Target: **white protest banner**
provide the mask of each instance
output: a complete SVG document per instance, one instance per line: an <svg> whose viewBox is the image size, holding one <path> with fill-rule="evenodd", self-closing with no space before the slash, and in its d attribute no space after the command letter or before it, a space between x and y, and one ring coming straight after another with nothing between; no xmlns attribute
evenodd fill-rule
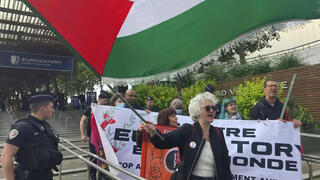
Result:
<svg viewBox="0 0 320 180"><path fill-rule="evenodd" d="M266 121L259 123L255 121L241 120L214 120L213 125L222 129L225 137L229 152L231 163L231 169L234 180L287 180L302 179L301 170L300 137L300 133L299 129L294 129L291 122L285 123L278 121ZM141 121L130 109L116 107L102 106L96 105L93 110L97 124L103 127L100 136L106 136L116 153L120 165L124 168L138 175L140 174L140 156L141 152L140 148L136 146L136 131ZM156 124L157 113L152 113L148 114L144 111L137 111L146 119ZM194 123L188 116L178 116L178 121L181 125L185 123ZM112 124L106 125L105 114L109 115L114 120ZM119 176L124 179L129 179L127 176L121 175Z"/></svg>
<svg viewBox="0 0 320 180"><path fill-rule="evenodd" d="M141 121L129 108L114 107L97 105L92 108L97 124L98 125L102 126L103 134L100 133L101 141L103 136L107 138L115 152L118 159L120 165L125 169L138 175L140 174L141 149L136 146L136 131ZM137 110L144 118L156 124L157 113L151 113L147 115L145 111L141 111ZM122 179L130 179L129 177L121 173L120 173L119 177ZM108 154L106 154L106 159L108 159ZM112 118L112 121L109 119ZM108 150L104 147L107 151Z"/></svg>
<svg viewBox="0 0 320 180"><path fill-rule="evenodd" d="M229 155L231 158L231 169L234 179L235 180L285 180L302 179L301 166L300 141L300 134L299 129L294 129L292 122L285 123L278 121L268 121L267 124L263 123L257 123L256 121L240 120L215 120L213 125L223 129L226 142L229 151Z"/></svg>

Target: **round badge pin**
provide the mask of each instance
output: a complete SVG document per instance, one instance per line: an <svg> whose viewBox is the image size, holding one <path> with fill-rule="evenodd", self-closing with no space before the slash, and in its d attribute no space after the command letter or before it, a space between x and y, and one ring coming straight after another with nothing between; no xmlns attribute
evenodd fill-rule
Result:
<svg viewBox="0 0 320 180"><path fill-rule="evenodd" d="M190 148L194 149L196 146L196 142L192 141L191 141L189 145L190 147Z"/></svg>

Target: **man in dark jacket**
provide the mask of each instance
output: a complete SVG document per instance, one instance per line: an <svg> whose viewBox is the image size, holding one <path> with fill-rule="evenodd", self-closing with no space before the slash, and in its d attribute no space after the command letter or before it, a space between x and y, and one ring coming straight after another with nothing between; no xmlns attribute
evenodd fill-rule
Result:
<svg viewBox="0 0 320 180"><path fill-rule="evenodd" d="M128 89L125 94L125 99L132 107L133 105L133 108L138 110L142 110L144 109L140 107L136 102L136 91L133 89ZM125 105L125 108L129 108L129 105L128 107L126 103Z"/></svg>
<svg viewBox="0 0 320 180"><path fill-rule="evenodd" d="M91 122L90 122L92 114L92 110L91 107L88 107L83 115L82 115L80 123L80 127L81 139L83 142L87 142L88 141L87 137L90 137L91 135ZM107 105L111 96L108 92L104 91L101 91L99 96L97 104L100 105ZM95 168L91 167L90 168L90 180L96 180L96 174L97 172ZM89 148L90 152L96 154L96 151L94 145L89 141ZM95 163L96 163L96 158L91 157L90 160L91 161ZM85 134L85 128L87 132L87 135Z"/></svg>
<svg viewBox="0 0 320 180"><path fill-rule="evenodd" d="M278 87L279 89L278 82L275 80L270 79L265 81L264 86L264 91L266 95L254 106L250 113L250 119L253 120L280 120L284 122L289 121L291 121L288 113L286 109L285 114L284 119L280 119L281 112L283 108L283 103L277 98L278 92ZM300 126L301 126L301 122L298 120L294 119L293 121L295 129L296 128Z"/></svg>

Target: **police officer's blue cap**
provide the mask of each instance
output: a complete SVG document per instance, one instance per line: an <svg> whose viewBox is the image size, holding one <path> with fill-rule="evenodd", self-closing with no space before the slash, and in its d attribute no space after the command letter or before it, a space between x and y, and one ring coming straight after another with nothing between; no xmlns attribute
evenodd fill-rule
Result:
<svg viewBox="0 0 320 180"><path fill-rule="evenodd" d="M214 93L215 91L215 87L213 85L209 84L208 84L205 89L205 93L206 92Z"/></svg>
<svg viewBox="0 0 320 180"><path fill-rule="evenodd" d="M101 91L99 97L100 98L108 99L111 98L111 94L105 91Z"/></svg>
<svg viewBox="0 0 320 180"><path fill-rule="evenodd" d="M151 96L147 96L146 99L148 101L153 101L155 99Z"/></svg>
<svg viewBox="0 0 320 180"><path fill-rule="evenodd" d="M43 93L36 93L32 95L29 99L29 104L32 104L42 102L53 102L53 98L52 95Z"/></svg>

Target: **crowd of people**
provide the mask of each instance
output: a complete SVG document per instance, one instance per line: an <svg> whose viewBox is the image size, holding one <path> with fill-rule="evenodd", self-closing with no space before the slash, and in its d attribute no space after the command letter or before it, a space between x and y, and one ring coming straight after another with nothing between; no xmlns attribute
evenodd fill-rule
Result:
<svg viewBox="0 0 320 180"><path fill-rule="evenodd" d="M212 85L208 85L205 90L206 92L198 95L190 100L189 108L188 108L190 116L194 123L193 125L185 124L177 129L162 135L164 141L154 134L157 131L161 134L152 123L143 123L139 126L137 138L140 136L142 130L145 130L149 135L151 143L156 147L162 149L167 149L175 147L179 148L181 163L180 161L181 166L177 166L182 170L179 173L179 178L185 179L198 180L226 179L227 180L232 179L230 168L230 162L228 156L228 150L223 136L218 135L222 134L221 130L211 125L214 119L243 120L245 119L239 113L235 99L231 97L223 99L221 107L218 103L218 101L214 94L214 88ZM284 122L291 121L287 110L283 119L280 117L283 107L283 103L277 98L279 85L276 80L269 79L265 82L264 89L265 95L259 102L255 104L250 113L250 119L259 121L264 120L280 120ZM293 124L294 128L301 126L301 122L297 120L293 120ZM140 141L136 143L139 145Z"/></svg>
<svg viewBox="0 0 320 180"><path fill-rule="evenodd" d="M185 124L177 129L161 135L165 139L161 141L160 137L155 135L156 130L155 126L151 123L146 124L142 123L142 128L150 135L150 140L154 146L160 149L169 149L175 147L179 148L181 163L182 161L184 166L180 165L179 169L179 179L204 180L223 179L228 180L232 179L230 168L230 163L228 155L228 150L223 135L222 130L211 125L215 116L215 106L218 102L217 98L212 93L206 92L197 95L197 96L190 100L189 109L190 116L194 123L193 125L189 124Z"/></svg>
<svg viewBox="0 0 320 180"><path fill-rule="evenodd" d="M176 127L179 129L163 135L165 141L161 141L154 134L156 129L154 124L150 123L141 123L137 131L136 143L141 148L142 134L144 130L149 133L151 142L157 147L162 149L165 148L179 147L180 152L186 152L185 145L190 138L195 138L195 144L200 144L199 148L200 156L195 158L195 155L190 152L188 156L181 153L180 158L185 160L187 168L184 176L193 179L212 179L212 177L224 177L221 179L231 179L228 158L228 151L223 138L221 141L214 140L212 137L223 133L216 129L210 124L215 119L246 120L239 112L236 100L232 97L223 98L221 106L214 94L216 89L209 83L202 93L191 99L189 106L189 113L195 125L184 125L179 128L178 120L176 115L183 115L183 102L181 98L176 97L171 100L168 108L159 111L157 119L157 125ZM272 120L291 121L288 112L286 111L284 118L280 119L280 115L284 104L277 98L279 85L276 80L269 79L265 83L264 89L265 95L260 101L256 103L250 113L250 119L259 121L264 120ZM144 110L148 113L153 112L158 112L158 109L155 106L155 99L151 96L147 96L145 100L145 107L143 108L138 105L136 101L136 90L130 89L126 91L124 98L134 109L140 110ZM112 96L103 90L99 97L98 104L129 108L116 94ZM85 143L90 136L90 134L84 135L84 122L90 118L91 108L89 107L82 117L80 125L81 138ZM297 120L292 120L295 128L301 126L301 122ZM91 175L91 179L96 179L96 173L93 168ZM211 148L217 148L220 150L212 154ZM193 128L197 129L195 135L191 134ZM94 153L96 153L89 142L90 149ZM90 132L90 128L87 128L87 132ZM192 168L190 164L196 164ZM187 158L190 154L192 158ZM204 142L200 141L203 137ZM193 172L189 174L186 172Z"/></svg>
<svg viewBox="0 0 320 180"><path fill-rule="evenodd" d="M193 180L204 179L232 179L229 165L228 150L221 130L211 125L214 119L244 120L243 116L239 113L236 100L232 97L224 98L221 105L215 95L215 88L209 84L204 90L204 92L199 94L190 101L188 109L191 118L194 122L193 125L189 124L184 124L180 127L177 115L183 115L183 100L177 97L172 99L168 108L159 111L156 125L176 127L176 129L168 133L162 134L163 140L156 136L156 126L152 123L141 123L137 131L137 145L141 147L142 132L144 131L149 134L150 141L157 148L164 149L178 147L180 152L180 158L183 163L181 174L184 178ZM27 179L52 179L52 169L56 169L56 165L60 164L62 160L62 155L57 148L57 139L50 125L44 121L51 118L54 111L54 99L49 95L39 94L31 96L30 101L31 114L26 118L17 122L12 128L8 138L5 144L1 159L4 175L8 179L12 179L19 173ZM255 104L250 113L250 119L259 121L266 120L279 120L285 122L292 121L295 128L301 126L301 122L295 119L291 120L287 111L283 119L280 117L284 104L277 98L279 85L276 80L269 79L265 82L264 87L265 96L260 101ZM130 89L125 92L124 99L135 109L140 110L144 110L148 113L153 112L158 112L158 110L155 106L155 99L148 95L145 100L145 107L140 107L136 101L136 90ZM89 106L82 116L80 122L81 141L87 142L91 135L91 131L90 122L92 114L92 110ZM121 100L117 94L112 95L105 91L101 91L97 104L100 105L107 105L128 108L128 105ZM17 157L18 167L14 171L12 159L13 155ZM90 178L95 180L97 172L93 167L90 171ZM96 150L89 140L89 148L91 152L96 154ZM47 155L39 152L41 148L46 150ZM45 140L43 143L38 143L34 140ZM100 179L108 179L100 174ZM52 159L44 159L49 156ZM50 162L46 164L41 161ZM95 158L90 159L94 162Z"/></svg>

